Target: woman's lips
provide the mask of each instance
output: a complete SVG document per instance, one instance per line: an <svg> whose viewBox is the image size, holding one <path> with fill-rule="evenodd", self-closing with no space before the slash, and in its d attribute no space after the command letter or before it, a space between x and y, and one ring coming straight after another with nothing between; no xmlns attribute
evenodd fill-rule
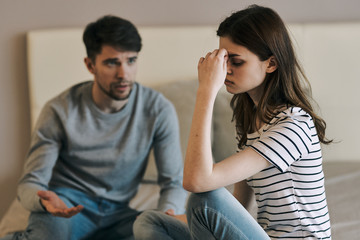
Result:
<svg viewBox="0 0 360 240"><path fill-rule="evenodd" d="M224 84L226 85L230 85L235 84L231 81L226 79L225 80Z"/></svg>

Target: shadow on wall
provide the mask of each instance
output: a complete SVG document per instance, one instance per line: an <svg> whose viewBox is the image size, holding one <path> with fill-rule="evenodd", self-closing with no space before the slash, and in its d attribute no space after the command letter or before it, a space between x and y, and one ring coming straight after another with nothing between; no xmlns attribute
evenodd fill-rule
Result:
<svg viewBox="0 0 360 240"><path fill-rule="evenodd" d="M16 195L16 186L22 172L24 161L30 140L30 114L29 93L28 74L27 70L26 37L26 33L19 33L6 40L0 47L0 51L2 55L7 57L2 63L1 67L7 70L1 72L2 76L0 80L2 90L0 96L2 118L0 126L0 150L1 154L0 169L0 187L2 194L0 205L0 216L1 218Z"/></svg>

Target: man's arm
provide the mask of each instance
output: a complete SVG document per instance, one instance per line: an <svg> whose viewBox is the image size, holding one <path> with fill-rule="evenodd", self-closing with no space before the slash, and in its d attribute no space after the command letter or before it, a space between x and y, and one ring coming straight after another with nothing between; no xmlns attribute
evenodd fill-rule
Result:
<svg viewBox="0 0 360 240"><path fill-rule="evenodd" d="M183 168L183 162L180 143L179 128L178 120L175 109L170 102L166 101L166 103L158 117L156 133L154 140L154 151L155 159L158 171L158 182L160 186L160 197L158 205L159 210L165 211L169 209L174 209L176 214L180 214L184 213L187 194L182 186Z"/></svg>
<svg viewBox="0 0 360 240"><path fill-rule="evenodd" d="M37 212L46 211L55 216L70 217L81 211L83 207L80 205L69 209L62 200L58 197L56 193L48 190L48 184L52 175L52 170L58 158L62 143L63 130L58 117L51 105L48 103L43 109L40 115L32 135L30 149L24 167L24 172L18 187L18 199L24 207L30 211Z"/></svg>
<svg viewBox="0 0 360 240"><path fill-rule="evenodd" d="M18 186L18 197L22 205L29 211L44 211L44 210L40 203L40 198L37 194L38 190L46 191L50 180L53 168L58 158L59 150L61 147L61 142L59 138L59 129L54 112L50 107L48 103L42 111L32 134L30 148L25 162L23 175Z"/></svg>

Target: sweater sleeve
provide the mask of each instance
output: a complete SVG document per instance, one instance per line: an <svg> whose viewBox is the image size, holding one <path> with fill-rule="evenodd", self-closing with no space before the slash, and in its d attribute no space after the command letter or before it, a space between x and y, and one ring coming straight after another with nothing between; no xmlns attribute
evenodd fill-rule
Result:
<svg viewBox="0 0 360 240"><path fill-rule="evenodd" d="M158 204L158 209L164 211L170 209L174 209L176 214L180 214L184 213L187 194L182 186L183 170L183 163L180 142L178 118L174 107L169 101L165 100L165 106L162 107L157 119L156 130L154 138L154 152L158 173L158 182L160 186L160 198Z"/></svg>
<svg viewBox="0 0 360 240"><path fill-rule="evenodd" d="M18 186L17 192L19 200L25 209L35 212L39 212L44 211L43 207L40 204L39 198L37 195L37 191L42 190L48 190L48 184L51 178L53 168L58 158L59 150L61 146L60 135L60 125L54 110L53 110L48 103L43 109L40 115L32 135L30 147L24 167L23 174Z"/></svg>

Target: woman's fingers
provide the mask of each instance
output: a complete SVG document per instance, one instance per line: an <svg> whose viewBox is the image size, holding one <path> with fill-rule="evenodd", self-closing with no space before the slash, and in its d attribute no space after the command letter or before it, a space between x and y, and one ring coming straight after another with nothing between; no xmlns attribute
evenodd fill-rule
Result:
<svg viewBox="0 0 360 240"><path fill-rule="evenodd" d="M206 60L210 55L211 57L212 52L208 52L206 56L205 55Z"/></svg>
<svg viewBox="0 0 360 240"><path fill-rule="evenodd" d="M202 57L199 59L199 63L197 64L201 64L205 59L206 58Z"/></svg>
<svg viewBox="0 0 360 240"><path fill-rule="evenodd" d="M227 67L228 55L227 51L223 48L221 49L219 49L217 53L217 57L218 56L222 59L224 59L223 65L223 69L224 68L226 69Z"/></svg>
<svg viewBox="0 0 360 240"><path fill-rule="evenodd" d="M219 58L227 60L227 52L226 50L222 48L223 49L216 49L211 52L209 52L204 56L206 57L201 57L199 60L199 64L203 63L206 60L210 58L217 57L221 57Z"/></svg>
<svg viewBox="0 0 360 240"><path fill-rule="evenodd" d="M210 90L211 92L218 91L224 83L226 77L227 71L227 51L224 49L216 49L211 52L208 52L205 57L200 57L198 65L198 76L199 84Z"/></svg>
<svg viewBox="0 0 360 240"><path fill-rule="evenodd" d="M217 50L216 54L217 52L217 56L224 57L225 58L227 54L227 51L223 48L218 50Z"/></svg>

